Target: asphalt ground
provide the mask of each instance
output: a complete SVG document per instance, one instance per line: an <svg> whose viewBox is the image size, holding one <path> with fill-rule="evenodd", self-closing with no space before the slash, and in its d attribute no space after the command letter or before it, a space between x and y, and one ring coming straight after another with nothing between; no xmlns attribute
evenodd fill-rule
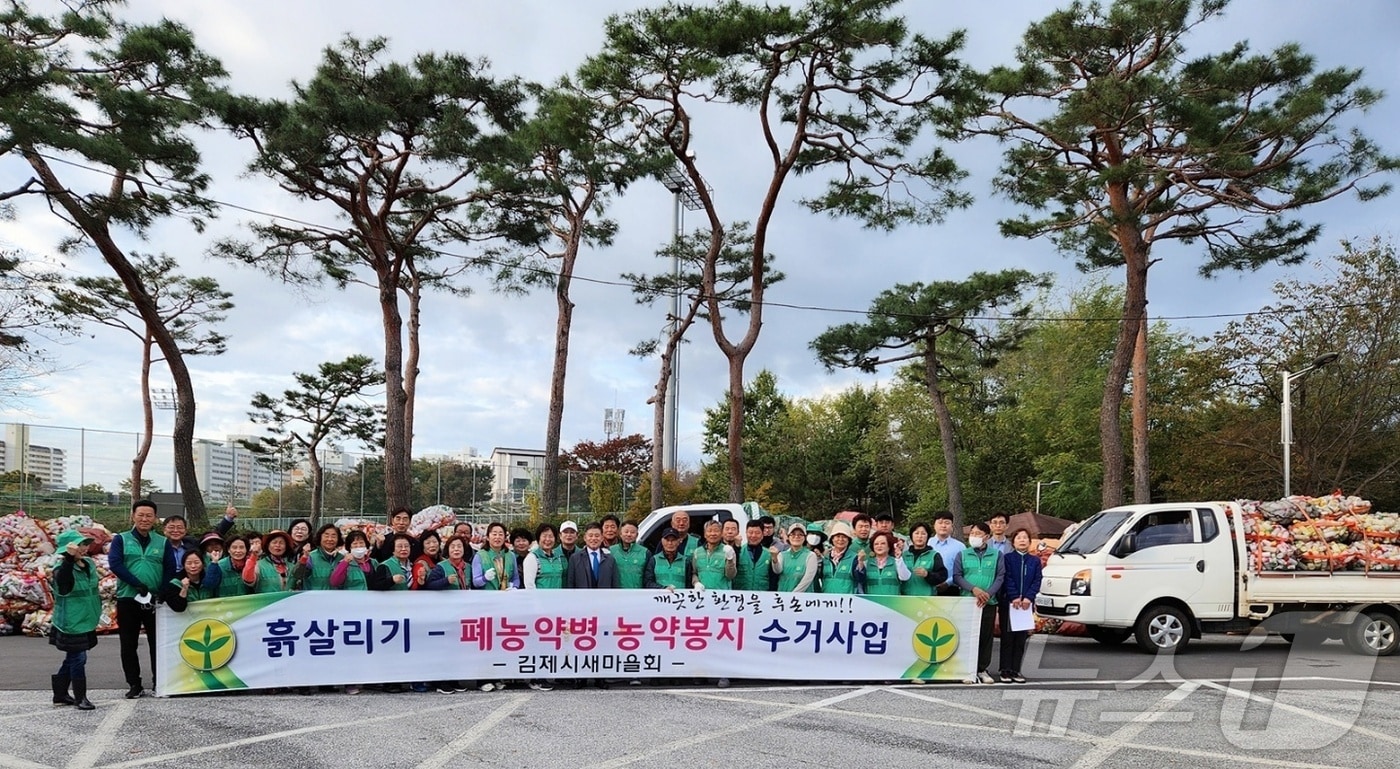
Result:
<svg viewBox="0 0 1400 769"><path fill-rule="evenodd" d="M1175 658L1140 654L1127 644L1112 649L1081 639L1035 637L1027 656L1028 684L984 686L738 682L731 688L616 684L610 689L441 694L234 694L124 700L115 637L104 637L87 664L97 710L88 713L49 704L48 678L62 656L42 640L0 637L0 767L274 766L278 767L475 766L507 767L738 766L746 767L1107 766L1193 767L1276 766L1392 767L1400 750L1400 658L1371 659L1351 655L1337 643L1297 650L1276 639L1246 650L1237 637L1209 637Z"/></svg>

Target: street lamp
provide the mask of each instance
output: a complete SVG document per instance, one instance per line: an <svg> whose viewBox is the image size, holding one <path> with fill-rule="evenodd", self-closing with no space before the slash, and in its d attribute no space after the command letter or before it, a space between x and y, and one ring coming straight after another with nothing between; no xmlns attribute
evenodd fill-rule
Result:
<svg viewBox="0 0 1400 769"><path fill-rule="evenodd" d="M1041 493L1042 487L1052 486L1061 483L1058 481L1052 481L1046 482L1037 480L1036 483L1035 508L1035 514L1039 515L1041 507Z"/></svg>
<svg viewBox="0 0 1400 769"><path fill-rule="evenodd" d="M1340 357L1335 351L1319 355L1307 366L1297 372L1282 371L1281 439L1283 458L1283 494L1285 498L1291 496L1291 473L1292 415L1291 392L1292 383L1309 373L1332 363Z"/></svg>
<svg viewBox="0 0 1400 769"><path fill-rule="evenodd" d="M673 284L670 315L669 338L674 339L680 324L680 248L683 237L681 215L682 207L691 211L700 210L704 205L692 181L681 164L676 164L661 174L662 185L673 194L673 245L672 274ZM663 469L675 471L677 464L678 397L679 383L679 344L672 353L665 402L663 424ZM694 159L694 152L689 152L689 158Z"/></svg>

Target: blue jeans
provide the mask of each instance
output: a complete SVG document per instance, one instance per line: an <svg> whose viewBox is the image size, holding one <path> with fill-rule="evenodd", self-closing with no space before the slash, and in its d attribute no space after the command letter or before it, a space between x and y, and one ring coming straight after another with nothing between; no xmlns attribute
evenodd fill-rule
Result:
<svg viewBox="0 0 1400 769"><path fill-rule="evenodd" d="M71 679L85 679L85 665L87 657L87 650L67 652L57 674L61 676L66 675Z"/></svg>

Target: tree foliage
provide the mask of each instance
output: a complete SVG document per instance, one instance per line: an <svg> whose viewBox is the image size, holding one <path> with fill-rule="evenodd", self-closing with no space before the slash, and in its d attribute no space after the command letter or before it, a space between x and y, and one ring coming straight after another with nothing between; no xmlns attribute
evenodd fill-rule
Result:
<svg viewBox="0 0 1400 769"><path fill-rule="evenodd" d="M634 478L645 474L650 466L652 449L651 441L640 433L608 439L602 442L581 441L560 457L562 469L572 472L611 472Z"/></svg>
<svg viewBox="0 0 1400 769"><path fill-rule="evenodd" d="M999 355L1013 348L1028 330L1023 322L1031 307L1021 299L1026 289L1049 282L1024 270L1009 270L994 274L977 271L963 281L941 281L925 284L900 284L879 294L868 309L866 323L850 323L830 328L810 344L820 362L829 370L840 367L873 372L880 366L911 362L911 375L923 383L938 421L949 506L957 528L962 526L964 510L957 458L956 430L948 402L949 389L961 386L964 391L981 379L981 371L995 366ZM983 319L988 313L1009 307L1005 321L991 324Z"/></svg>
<svg viewBox="0 0 1400 769"><path fill-rule="evenodd" d="M250 450L267 457L301 457L307 461L311 470L311 519L316 522L321 513L324 472L319 451L339 441L355 441L367 445L377 445L382 441L383 410L364 401L367 389L383 384L383 375L374 369L375 361L367 356L353 355L342 361L321 363L315 374L293 373L296 388L285 390L279 398L260 392L253 394L249 416L254 423L265 426L269 435L244 443Z"/></svg>
<svg viewBox="0 0 1400 769"><path fill-rule="evenodd" d="M132 253L133 265L158 312L160 325L169 331L184 356L219 355L225 351L227 338L214 327L223 322L233 305L230 293L222 289L216 279L209 277L190 277L180 274L178 261L166 255L148 256ZM155 355L156 333L142 314L131 305L125 286L115 277L83 276L53 287L53 299L48 308L58 316L96 324L123 331L135 337L141 345L140 371L143 429L131 470L132 486L139 486L144 466L154 438L154 417L151 390L151 366L166 359Z"/></svg>
<svg viewBox="0 0 1400 769"><path fill-rule="evenodd" d="M1318 69L1313 58L1292 44L1258 55L1241 42L1220 53L1188 58L1184 41L1196 28L1223 14L1227 0L1118 0L1108 5L1076 2L1029 26L1016 53L1017 64L994 68L977 79L987 98L967 130L997 137L1008 144L995 188L1030 212L1001 223L1006 236L1050 238L1085 269L1118 266L1125 268L1125 291L1118 336L1101 402L1102 504L1117 504L1123 497L1123 443L1118 414L1138 338L1146 322L1148 268L1165 253L1151 250L1160 241L1179 241L1204 256L1202 275L1302 260L1322 229L1295 216L1300 209L1352 191L1365 201L1390 190L1372 178L1400 167L1400 163L1347 122L1380 100L1380 92L1362 85L1360 69ZM1147 434L1146 379L1135 383L1134 431L1142 438Z"/></svg>
<svg viewBox="0 0 1400 769"><path fill-rule="evenodd" d="M932 222L969 200L955 188L963 173L939 148L926 146L929 132L966 93L956 54L963 42L961 32L937 41L909 32L902 18L890 14L897 0L810 0L798 8L728 1L706 6L674 3L612 17L606 22L604 48L580 69L582 85L603 98L635 109L642 131L669 150L702 205L710 236L702 279L714 338L729 363L728 467L731 502L744 496L744 362L756 343L762 322L769 229L778 210L784 186L793 175L825 176L825 189L801 201L810 211L855 218L871 228L891 229L909 222ZM755 147L765 159L764 195L755 212L749 298L753 303L743 330L733 338L723 323L716 286L718 259L725 245L724 224L691 145L697 131L705 125L705 103L718 101L737 108L755 120L752 132Z"/></svg>
<svg viewBox="0 0 1400 769"><path fill-rule="evenodd" d="M257 152L249 170L268 176L294 198L323 204L344 226L338 230L280 222L249 224L258 242L223 241L216 250L225 256L259 266L273 275L296 282L327 280L340 287L363 283L377 294L384 339L386 494L392 507L407 505L419 352L420 309L423 290L434 288L467 289L453 280L467 269L491 264L480 257L446 256L441 249L509 235L528 239L538 233L538 222L506 216L484 221L467 210L483 197L475 174L504 148L502 131L519 123L522 95L515 81L498 81L489 74L486 63L455 54L418 54L410 64L383 61L387 41L347 39L327 49L315 74L306 84L294 83L290 101L235 97L224 102L220 116L235 134L250 141Z"/></svg>
<svg viewBox="0 0 1400 769"><path fill-rule="evenodd" d="M109 0L75 0L60 14L44 17L16 1L0 11L0 59L5 63L0 76L0 154L23 158L35 175L0 192L0 201L33 194L44 197L49 210L72 228L74 235L63 244L70 252L85 247L96 250L123 285L132 304L150 328L173 376L177 399L172 452L187 515L197 521L207 519L192 455L196 404L189 374L176 336L161 323L160 311L121 241L125 235L144 239L156 224L171 218L185 218L198 230L214 212L213 202L203 195L209 184L192 132L208 123L226 73L218 61L199 49L188 29L172 20L137 26L114 18ZM72 170L70 162L98 171L100 182L84 187L92 177Z"/></svg>

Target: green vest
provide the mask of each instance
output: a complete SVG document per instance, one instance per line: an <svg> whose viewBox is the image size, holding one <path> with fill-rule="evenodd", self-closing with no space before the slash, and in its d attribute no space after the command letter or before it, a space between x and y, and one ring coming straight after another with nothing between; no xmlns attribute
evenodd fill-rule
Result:
<svg viewBox="0 0 1400 769"><path fill-rule="evenodd" d="M760 548L757 562L752 558L747 543L736 550L737 571L734 583L734 589L748 591L769 591L772 559L772 555L767 548Z"/></svg>
<svg viewBox="0 0 1400 769"><path fill-rule="evenodd" d="M149 545L143 548L132 529L118 535L123 539L123 551L124 563L128 570L142 583L154 591L158 588L164 572L164 556L168 540L162 535L152 531L149 536ZM138 594L138 589L118 579L117 598L135 598Z"/></svg>
<svg viewBox="0 0 1400 769"><path fill-rule="evenodd" d="M684 547L681 550L682 553L688 555L692 553L702 545L701 538L697 535L691 534L687 534Z"/></svg>
<svg viewBox="0 0 1400 769"><path fill-rule="evenodd" d="M807 557L811 552L807 547L802 547L795 550L790 549L782 553L782 570L778 582L778 590L784 592L792 592L801 581L806 572ZM816 584L815 578L809 585L805 592L814 592Z"/></svg>
<svg viewBox="0 0 1400 769"><path fill-rule="evenodd" d="M540 548L536 547L531 552L536 557L537 567L535 582L536 589L563 589L564 575L567 565L560 551L556 548L547 556Z"/></svg>
<svg viewBox="0 0 1400 769"><path fill-rule="evenodd" d="M381 562L380 565L386 568L390 575L391 579L396 576L402 576L404 581L393 583L391 590L409 590L412 577L412 563L407 567L403 566L397 558L391 557Z"/></svg>
<svg viewBox="0 0 1400 769"><path fill-rule="evenodd" d="M692 586L685 583L686 567L686 557L678 552L674 561L668 560L663 552L657 552L652 559L654 579L661 588L688 589Z"/></svg>
<svg viewBox="0 0 1400 769"><path fill-rule="evenodd" d="M693 560L695 579L704 585L706 589L717 590L732 590L732 581L724 575L727 560L725 556L723 542L712 551L703 546L695 550L690 556Z"/></svg>
<svg viewBox="0 0 1400 769"><path fill-rule="evenodd" d="M884 568L879 568L875 558L868 556L865 563L866 569L866 584L865 593L871 595L900 595L902 583L898 576L898 567L895 559L892 555L887 558Z"/></svg>
<svg viewBox="0 0 1400 769"><path fill-rule="evenodd" d="M202 600L218 597L218 593L217 588L211 589L204 589L201 584L192 581L186 594L186 600L191 603ZM177 579L172 579L169 583L177 588L181 588L181 580Z"/></svg>
<svg viewBox="0 0 1400 769"><path fill-rule="evenodd" d="M368 575L356 564L352 562L347 565L345 581L340 589L355 591L368 591ZM375 564L371 558L367 560L372 569Z"/></svg>
<svg viewBox="0 0 1400 769"><path fill-rule="evenodd" d="M852 547L847 549L840 561L834 564L828 555L821 558L821 592L829 594L855 594L855 587L854 572L856 561L856 549Z"/></svg>
<svg viewBox="0 0 1400 769"><path fill-rule="evenodd" d="M870 549L869 542L869 538L863 540L852 536L852 544L850 549L855 552L865 552L868 559L873 554Z"/></svg>
<svg viewBox="0 0 1400 769"><path fill-rule="evenodd" d="M315 548L308 557L309 573L301 586L301 590L331 590L330 577L335 565L344 557L338 553L329 558L321 548Z"/></svg>
<svg viewBox="0 0 1400 769"><path fill-rule="evenodd" d="M980 556L973 548L965 548L961 554L961 562L962 574L965 580L975 586L990 592L990 587L995 580L995 576L1000 554L995 548L988 546ZM994 593L988 603L993 605L997 603ZM965 597L973 594L968 591L963 591Z"/></svg>
<svg viewBox="0 0 1400 769"><path fill-rule="evenodd" d="M217 589L217 597L221 598L245 595L253 592L242 579L242 570L234 568L230 557L226 556L217 562L220 572L220 583Z"/></svg>
<svg viewBox="0 0 1400 769"><path fill-rule="evenodd" d="M643 587L643 579L646 561L650 554L648 550L638 542L628 547L620 543L610 549L610 553L616 565L619 576L619 584L622 589L639 589Z"/></svg>
<svg viewBox="0 0 1400 769"><path fill-rule="evenodd" d="M290 572L295 566L290 560L285 564L287 573L285 576L279 573L275 564L267 557L259 557L257 561L256 581L251 590L258 594L284 592L292 589L290 582Z"/></svg>
<svg viewBox="0 0 1400 769"><path fill-rule="evenodd" d="M56 579L50 577L50 584L54 599L54 608L51 623L60 633L83 634L91 632L97 628L101 613L101 600L98 588L97 566L93 559L85 557L80 560L88 566L84 571L76 566L72 570L74 582L72 590L66 594L59 594Z"/></svg>
<svg viewBox="0 0 1400 769"><path fill-rule="evenodd" d="M497 551L485 547L475 556L480 560L483 574L488 570L496 569L496 560L499 556L503 569L498 569L496 578L491 580L484 580L484 590L500 590L503 584L513 584L517 569L516 557L513 550L504 549Z"/></svg>
<svg viewBox="0 0 1400 769"><path fill-rule="evenodd" d="M910 579L903 583L902 595L911 596L931 596L937 594L934 588L925 578L912 573ZM922 568L931 573L934 569L937 553L930 548L916 557L907 549L902 556L909 569Z"/></svg>

